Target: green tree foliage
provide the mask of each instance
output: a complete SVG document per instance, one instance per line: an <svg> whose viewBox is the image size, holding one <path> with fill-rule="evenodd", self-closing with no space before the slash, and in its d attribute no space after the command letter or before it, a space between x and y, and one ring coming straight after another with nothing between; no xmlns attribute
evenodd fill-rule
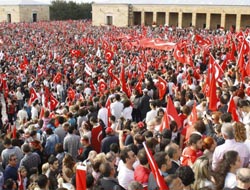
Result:
<svg viewBox="0 0 250 190"><path fill-rule="evenodd" d="M92 17L92 13L91 15L92 8L90 3L84 3L78 4L72 1L68 2L61 0L56 0L54 1L53 1L51 6L50 7L50 19L53 20L66 20L73 19L71 20L87 19L91 19Z"/></svg>

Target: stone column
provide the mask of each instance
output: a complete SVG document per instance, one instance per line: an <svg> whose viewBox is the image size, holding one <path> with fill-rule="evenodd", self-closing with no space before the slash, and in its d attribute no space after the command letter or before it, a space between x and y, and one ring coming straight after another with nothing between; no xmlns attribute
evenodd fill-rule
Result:
<svg viewBox="0 0 250 190"><path fill-rule="evenodd" d="M154 22L157 23L157 12L154 11L153 14L153 24Z"/></svg>
<svg viewBox="0 0 250 190"><path fill-rule="evenodd" d="M182 12L179 12L178 15L178 27L182 27L182 14L183 16Z"/></svg>
<svg viewBox="0 0 250 190"><path fill-rule="evenodd" d="M143 11L141 11L141 25L145 25L145 12Z"/></svg>
<svg viewBox="0 0 250 190"><path fill-rule="evenodd" d="M221 15L221 25L220 23L221 27L225 28L225 24L226 16L223 12Z"/></svg>
<svg viewBox="0 0 250 190"><path fill-rule="evenodd" d="M236 17L236 26L235 30L238 31L240 31L241 23L241 14L237 14Z"/></svg>
<svg viewBox="0 0 250 190"><path fill-rule="evenodd" d="M206 29L210 29L210 23L211 15L212 14L208 13L206 15Z"/></svg>
<svg viewBox="0 0 250 190"><path fill-rule="evenodd" d="M165 25L166 23L168 27L169 25L169 12L166 12L165 15Z"/></svg>
<svg viewBox="0 0 250 190"><path fill-rule="evenodd" d="M192 13L192 26L196 27L196 13Z"/></svg>

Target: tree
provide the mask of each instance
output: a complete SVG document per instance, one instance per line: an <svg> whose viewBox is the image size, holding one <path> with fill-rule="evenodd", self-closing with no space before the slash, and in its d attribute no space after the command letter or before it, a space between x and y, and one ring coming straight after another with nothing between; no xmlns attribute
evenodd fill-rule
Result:
<svg viewBox="0 0 250 190"><path fill-rule="evenodd" d="M53 20L66 20L73 19L71 20L87 19L91 19L92 17L92 13L91 15L92 8L90 3L84 3L78 4L72 1L68 2L61 0L56 0L54 1L53 1L51 6L50 7L50 19Z"/></svg>

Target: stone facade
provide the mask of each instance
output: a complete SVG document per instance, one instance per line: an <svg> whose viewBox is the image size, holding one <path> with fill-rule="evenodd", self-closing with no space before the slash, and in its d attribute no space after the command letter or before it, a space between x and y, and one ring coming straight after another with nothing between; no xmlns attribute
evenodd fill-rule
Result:
<svg viewBox="0 0 250 190"><path fill-rule="evenodd" d="M136 5L128 4L102 4L92 3L92 13L93 25L101 25L112 24L116 26L123 26L142 25L140 24L149 25L153 25L151 24L174 26L184 28L184 27L193 26L200 28L214 29L222 27L226 29L233 27L238 31L242 28L249 27L250 25L250 6L222 6L208 5L204 6L196 5L172 5L134 4ZM113 22L111 23L107 23L107 16L110 16Z"/></svg>
<svg viewBox="0 0 250 190"><path fill-rule="evenodd" d="M49 5L10 5L2 6L4 5L0 6L0 22L32 22L46 20L46 21L50 20L49 13Z"/></svg>

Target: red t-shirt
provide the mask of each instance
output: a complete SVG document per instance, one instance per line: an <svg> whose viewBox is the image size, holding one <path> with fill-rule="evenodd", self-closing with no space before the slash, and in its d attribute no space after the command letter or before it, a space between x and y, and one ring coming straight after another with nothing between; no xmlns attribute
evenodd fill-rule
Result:
<svg viewBox="0 0 250 190"><path fill-rule="evenodd" d="M196 159L202 155L202 152L199 150L194 150L190 148L192 147L187 147L183 150L181 158L181 165L185 166L190 165L191 162L193 164L196 160Z"/></svg>

